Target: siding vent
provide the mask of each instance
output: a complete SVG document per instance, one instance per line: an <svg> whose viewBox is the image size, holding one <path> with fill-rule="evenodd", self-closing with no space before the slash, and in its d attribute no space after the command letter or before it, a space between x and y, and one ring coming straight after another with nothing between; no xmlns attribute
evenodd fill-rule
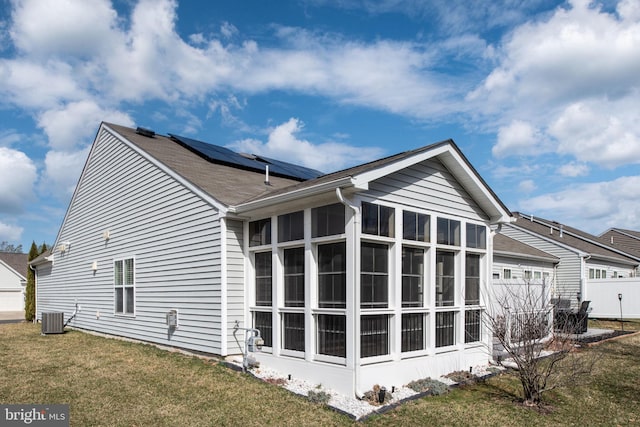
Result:
<svg viewBox="0 0 640 427"><path fill-rule="evenodd" d="M148 137L152 138L155 136L155 132L152 130L145 128L141 127L137 127L136 132L137 134Z"/></svg>

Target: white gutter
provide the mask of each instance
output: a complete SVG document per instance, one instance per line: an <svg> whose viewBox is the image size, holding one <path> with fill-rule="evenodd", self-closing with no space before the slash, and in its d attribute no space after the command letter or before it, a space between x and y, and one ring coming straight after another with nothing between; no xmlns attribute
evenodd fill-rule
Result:
<svg viewBox="0 0 640 427"><path fill-rule="evenodd" d="M359 286L355 286L358 282L358 273L355 267L357 265L359 244L356 240L358 228L360 221L360 216L359 207L344 198L340 187L336 187L335 192L340 202L352 210L354 216L353 227L353 259L354 267L352 272L353 276L354 292L353 310L354 316L354 340L353 344L354 354L353 385L353 392L358 399L362 399L365 395L360 389L360 353L359 336L355 332L360 330L359 293Z"/></svg>
<svg viewBox="0 0 640 427"><path fill-rule="evenodd" d="M305 197L311 196L343 186L352 186L353 184L351 175L339 179L291 191L284 193L266 197L255 201L245 203L235 206L229 206L228 211L236 214L262 208L295 200Z"/></svg>

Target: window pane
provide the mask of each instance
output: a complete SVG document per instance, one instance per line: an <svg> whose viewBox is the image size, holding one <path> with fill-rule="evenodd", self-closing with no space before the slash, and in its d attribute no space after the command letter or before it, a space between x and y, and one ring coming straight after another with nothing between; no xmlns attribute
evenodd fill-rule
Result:
<svg viewBox="0 0 640 427"><path fill-rule="evenodd" d="M134 262L133 258L129 258L124 261L124 284L127 285L133 285L134 281Z"/></svg>
<svg viewBox="0 0 640 427"><path fill-rule="evenodd" d="M394 208L388 207L366 202L362 202L362 233L382 236L393 237L394 235Z"/></svg>
<svg viewBox="0 0 640 427"><path fill-rule="evenodd" d="M387 354L389 353L389 346L388 315L376 315L372 316L361 316L361 356L362 358Z"/></svg>
<svg viewBox="0 0 640 427"><path fill-rule="evenodd" d="M272 256L270 252L255 253L255 298L257 306L272 306Z"/></svg>
<svg viewBox="0 0 640 427"><path fill-rule="evenodd" d="M342 234L345 232L345 207L341 203L337 203L312 209L312 237L318 237L331 235Z"/></svg>
<svg viewBox="0 0 640 427"><path fill-rule="evenodd" d="M115 286L122 286L123 284L123 260L119 260L114 262L114 282Z"/></svg>
<svg viewBox="0 0 640 427"><path fill-rule="evenodd" d="M252 246L265 245L271 243L271 219L267 218L262 220L250 222L249 227L250 238L249 245Z"/></svg>
<svg viewBox="0 0 640 427"><path fill-rule="evenodd" d="M127 287L125 288L126 296L126 313L131 314L135 313L134 312L134 288L132 287Z"/></svg>
<svg viewBox="0 0 640 427"><path fill-rule="evenodd" d="M321 315L317 316L317 333L318 331L317 341L318 353L321 354L342 357L346 357L346 317L338 315Z"/></svg>
<svg viewBox="0 0 640 427"><path fill-rule="evenodd" d="M345 258L346 246L345 242L340 242L323 245L318 245L318 291L319 307L324 308L345 308L346 304L346 269Z"/></svg>
<svg viewBox="0 0 640 427"><path fill-rule="evenodd" d="M444 218L437 218L437 243L439 244L454 245L458 246L460 243L460 223L461 222Z"/></svg>
<svg viewBox="0 0 640 427"><path fill-rule="evenodd" d="M511 270L509 269L504 269L503 272L503 278L506 279L511 279Z"/></svg>
<svg viewBox="0 0 640 427"><path fill-rule="evenodd" d="M272 312L254 312L254 328L259 330L264 341L264 345L268 347L272 347Z"/></svg>
<svg viewBox="0 0 640 427"><path fill-rule="evenodd" d="M477 305L481 302L479 301L480 285L480 255L476 254L467 254L466 258L465 293L465 305Z"/></svg>
<svg viewBox="0 0 640 427"><path fill-rule="evenodd" d="M480 326L481 312L482 311L478 310L465 311L465 343L476 342L480 340Z"/></svg>
<svg viewBox="0 0 640 427"><path fill-rule="evenodd" d="M123 313L123 288L121 287L115 289L115 312L118 313Z"/></svg>
<svg viewBox="0 0 640 427"><path fill-rule="evenodd" d="M363 242L361 248L361 308L379 308L388 307L388 245L368 243Z"/></svg>
<svg viewBox="0 0 640 427"><path fill-rule="evenodd" d="M380 224L379 235L381 236L394 237L394 208L383 206L379 206L379 212L380 210L379 219Z"/></svg>
<svg viewBox="0 0 640 427"><path fill-rule="evenodd" d="M436 315L436 347L440 347L449 346L454 344L455 336L455 312L437 312Z"/></svg>
<svg viewBox="0 0 640 427"><path fill-rule="evenodd" d="M424 349L424 315L421 313L414 313L410 314L402 314L402 344L401 351L404 352L420 350Z"/></svg>
<svg viewBox="0 0 640 427"><path fill-rule="evenodd" d="M295 240L299 240L304 238L304 212L302 211L292 213L278 216L278 241L283 242Z"/></svg>
<svg viewBox="0 0 640 427"><path fill-rule="evenodd" d="M449 252L436 251L436 306L450 306L454 305L455 293L455 255Z"/></svg>
<svg viewBox="0 0 640 427"><path fill-rule="evenodd" d="M371 203L363 202L362 205L362 210L361 214L362 218L362 233L369 234L378 235L379 214L377 205Z"/></svg>
<svg viewBox="0 0 640 427"><path fill-rule="evenodd" d="M304 285L304 248L284 249L284 290L285 306L292 307L303 307L305 302Z"/></svg>
<svg viewBox="0 0 640 427"><path fill-rule="evenodd" d="M409 240L422 241L429 242L429 215L407 211L403 211L403 238Z"/></svg>
<svg viewBox="0 0 640 427"><path fill-rule="evenodd" d="M423 282L424 260L424 249L403 247L402 258L402 307L413 307L422 306L423 296Z"/></svg>
<svg viewBox="0 0 640 427"><path fill-rule="evenodd" d="M417 232L416 213L408 211L403 211L403 238L409 240L416 240Z"/></svg>
<svg viewBox="0 0 640 427"><path fill-rule="evenodd" d="M304 313L283 313L284 335L284 348L286 349L298 351L305 351L305 330Z"/></svg>
<svg viewBox="0 0 640 427"><path fill-rule="evenodd" d="M473 248L486 249L486 226L474 224L466 223L467 246Z"/></svg>

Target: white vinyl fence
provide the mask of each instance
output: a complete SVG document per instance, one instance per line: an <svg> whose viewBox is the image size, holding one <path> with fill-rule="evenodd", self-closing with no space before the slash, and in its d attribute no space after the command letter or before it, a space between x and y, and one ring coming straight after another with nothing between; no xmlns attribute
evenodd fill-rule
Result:
<svg viewBox="0 0 640 427"><path fill-rule="evenodd" d="M594 318L607 318L620 319L622 309L622 317L629 319L640 319L640 277L633 278L606 279L598 280L588 279L585 300L591 300L589 317Z"/></svg>

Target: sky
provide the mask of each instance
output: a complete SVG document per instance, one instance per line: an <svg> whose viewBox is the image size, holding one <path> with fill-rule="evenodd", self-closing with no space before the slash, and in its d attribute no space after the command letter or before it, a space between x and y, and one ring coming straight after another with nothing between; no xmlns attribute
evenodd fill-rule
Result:
<svg viewBox="0 0 640 427"><path fill-rule="evenodd" d="M636 0L571 1L533 0L250 0L202 2L167 0L0 0L0 240L28 248L32 242L53 244L101 121L186 136L241 151L264 155L329 172L451 138L510 210L533 214L596 234L613 227L640 230L640 2Z"/></svg>

